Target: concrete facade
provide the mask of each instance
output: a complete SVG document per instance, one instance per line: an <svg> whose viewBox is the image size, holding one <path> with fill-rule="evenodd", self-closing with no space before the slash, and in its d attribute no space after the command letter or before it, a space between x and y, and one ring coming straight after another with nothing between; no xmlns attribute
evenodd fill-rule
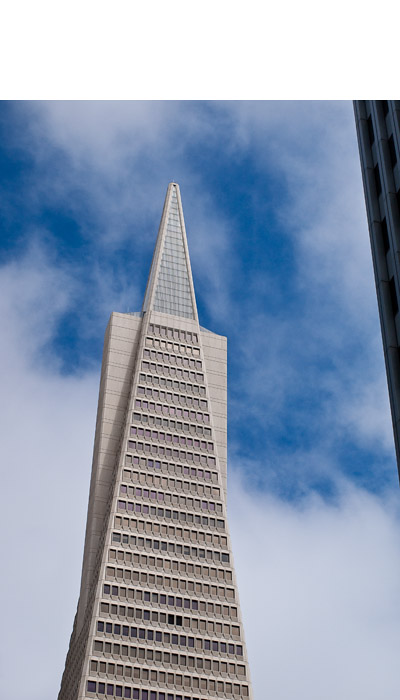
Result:
<svg viewBox="0 0 400 700"><path fill-rule="evenodd" d="M210 700L217 698L244 700L252 697L246 650L227 522L226 501L227 458L227 405L226 338L201 328L199 324L179 189L176 183L169 184L142 310L139 314L113 313L106 331L101 376L80 596L58 700L120 697L141 700Z"/></svg>
<svg viewBox="0 0 400 700"><path fill-rule="evenodd" d="M354 107L371 246L387 377L398 467L400 476L400 323L399 311L400 289L400 171L399 167L400 151L400 101L365 101L354 101Z"/></svg>

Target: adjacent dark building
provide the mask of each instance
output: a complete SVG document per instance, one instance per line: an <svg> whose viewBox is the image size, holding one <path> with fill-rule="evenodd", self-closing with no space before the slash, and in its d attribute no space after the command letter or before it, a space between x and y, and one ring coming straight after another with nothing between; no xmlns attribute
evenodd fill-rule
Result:
<svg viewBox="0 0 400 700"><path fill-rule="evenodd" d="M379 310L396 451L398 466L400 471L400 317L399 311L400 295L400 171L399 167L400 151L400 101L394 100L354 101L354 107L365 197Z"/></svg>

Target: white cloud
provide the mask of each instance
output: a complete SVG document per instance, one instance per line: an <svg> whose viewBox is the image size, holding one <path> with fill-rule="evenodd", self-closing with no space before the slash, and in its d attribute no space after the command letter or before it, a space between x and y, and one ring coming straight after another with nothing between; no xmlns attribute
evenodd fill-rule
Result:
<svg viewBox="0 0 400 700"><path fill-rule="evenodd" d="M76 377L60 376L58 364L46 346L62 313L68 305L74 286L72 280L49 263L38 248L31 247L23 260L13 262L0 270L0 322L3 329L0 357L2 372L2 400L0 406L1 439L3 468L1 518L2 548L5 564L1 581L3 608L3 625L7 632L7 644L3 644L2 661L2 692L5 697L23 698L29 682L29 695L34 700L54 699L60 681L79 588L78 580L83 542L85 509L87 501L98 383L98 373ZM22 652L25 684L16 684L14 679L20 676Z"/></svg>
<svg viewBox="0 0 400 700"><path fill-rule="evenodd" d="M387 700L394 700L399 696L398 660L400 649L400 607L398 593L400 581L400 556L399 547L400 525L397 495L380 499L347 484L335 505L326 504L314 494L300 504L284 503L265 494L247 492L237 478L231 476L229 509L236 564L255 694L256 698L323 700L374 700L383 696Z"/></svg>

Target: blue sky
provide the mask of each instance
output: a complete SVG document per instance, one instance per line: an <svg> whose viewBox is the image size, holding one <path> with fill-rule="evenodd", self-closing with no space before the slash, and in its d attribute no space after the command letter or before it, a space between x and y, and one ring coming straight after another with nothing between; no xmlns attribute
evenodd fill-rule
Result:
<svg viewBox="0 0 400 700"><path fill-rule="evenodd" d="M1 235L0 302L2 337L4 455L12 475L5 488L4 518L10 519L16 479L23 511L15 524L18 543L26 542L29 596L19 578L6 581L5 596L29 613L38 631L27 633L35 674L29 696L44 700L56 697L77 600L103 335L110 311L140 310L168 181L180 184L201 325L229 337L229 445L231 523L256 699L376 699L384 682L386 699L398 697L399 686L395 670L400 612L396 592L400 576L398 482L352 106L350 102L4 102L0 104ZM265 580L262 611L255 603L254 574ZM18 552L12 548L10 561L20 577L23 571ZM5 687L11 688L11 660L2 669ZM43 621L41 611L48 600L53 612ZM65 604L61 610L56 592L61 590ZM41 663L51 657L51 674Z"/></svg>

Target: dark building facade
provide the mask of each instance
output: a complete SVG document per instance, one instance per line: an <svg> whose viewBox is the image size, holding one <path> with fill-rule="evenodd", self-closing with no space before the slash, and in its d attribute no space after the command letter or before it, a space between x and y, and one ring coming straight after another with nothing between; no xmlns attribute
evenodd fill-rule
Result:
<svg viewBox="0 0 400 700"><path fill-rule="evenodd" d="M354 107L370 238L380 318L386 369L397 459L400 475L400 316L399 312L400 294L400 100L360 100L354 102Z"/></svg>

